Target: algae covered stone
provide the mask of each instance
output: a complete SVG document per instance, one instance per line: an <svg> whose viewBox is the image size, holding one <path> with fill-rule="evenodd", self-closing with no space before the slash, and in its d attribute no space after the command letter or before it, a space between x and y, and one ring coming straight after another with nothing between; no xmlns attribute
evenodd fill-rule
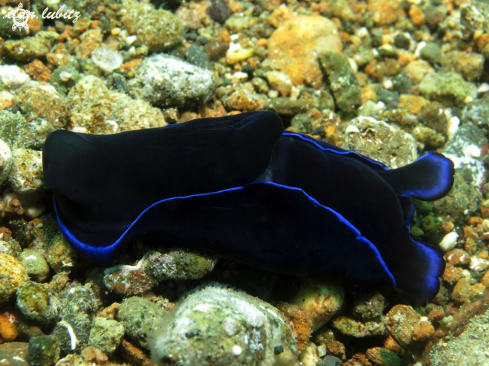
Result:
<svg viewBox="0 0 489 366"><path fill-rule="evenodd" d="M467 99L468 98L473 99L477 97L477 89L474 83L465 81L461 74L454 72L447 72L445 73L428 73L423 79L419 86L419 90L422 96L432 101L438 101L445 106L463 106Z"/></svg>
<svg viewBox="0 0 489 366"><path fill-rule="evenodd" d="M93 318L93 320L89 338L89 345L97 348L101 350L102 352L110 354L110 353L114 352L121 342L124 334L124 326L120 323L115 320L99 317Z"/></svg>
<svg viewBox="0 0 489 366"><path fill-rule="evenodd" d="M17 298L17 306L26 318L43 326L49 326L58 318L60 310L60 302L54 292L46 286L32 281L26 281L18 291Z"/></svg>
<svg viewBox="0 0 489 366"><path fill-rule="evenodd" d="M19 258L22 264L30 278L34 281L39 282L44 282L47 278L49 274L49 267L46 261L43 256L36 251L28 249L24 249Z"/></svg>
<svg viewBox="0 0 489 366"><path fill-rule="evenodd" d="M188 296L177 310L170 313L154 332L151 340L152 360L159 365L204 366L211 365L248 365L267 366L294 365L296 358L296 342L288 325L279 310L256 298L234 290L212 286L200 290Z"/></svg>
<svg viewBox="0 0 489 366"><path fill-rule="evenodd" d="M28 280L28 276L25 271L21 263L17 259L10 255L6 254L0 253L0 304L10 300L17 290L24 282Z"/></svg>
<svg viewBox="0 0 489 366"><path fill-rule="evenodd" d="M346 57L333 52L325 52L319 55L319 61L329 79L332 90L337 104L340 109L346 112L353 112L356 108L362 104L361 93L361 89L349 61Z"/></svg>
<svg viewBox="0 0 489 366"><path fill-rule="evenodd" d="M154 54L143 61L136 71L136 80L130 84L133 89L131 92L138 97L146 100L155 106L167 107L171 106L182 107L194 105L208 101L212 96L216 87L213 75L209 70L196 66L175 57L169 55L159 54Z"/></svg>
<svg viewBox="0 0 489 366"><path fill-rule="evenodd" d="M417 148L415 139L409 134L399 129L394 128L383 121L379 121L370 117L358 117L350 121L350 123L345 132L347 149L356 151L363 155L378 161L392 168L397 168L411 163L415 161L417 157Z"/></svg>

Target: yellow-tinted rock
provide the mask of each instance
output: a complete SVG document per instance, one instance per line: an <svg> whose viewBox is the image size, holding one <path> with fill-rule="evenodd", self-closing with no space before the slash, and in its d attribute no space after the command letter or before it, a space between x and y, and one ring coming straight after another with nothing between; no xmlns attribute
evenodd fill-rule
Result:
<svg viewBox="0 0 489 366"><path fill-rule="evenodd" d="M429 64L429 63L423 60L416 60L409 63L405 68L404 73L409 76L413 84L418 84L422 81L426 74L434 72L434 70Z"/></svg>
<svg viewBox="0 0 489 366"><path fill-rule="evenodd" d="M29 278L20 262L15 258L7 254L0 253L0 304L10 300L20 286Z"/></svg>
<svg viewBox="0 0 489 366"><path fill-rule="evenodd" d="M335 24L327 18L320 16L314 16L298 15L286 21L273 33L268 42L269 56L273 63L273 67L277 70L284 72L288 74L293 84L296 85L306 84L316 88L321 88L322 73L317 58L318 54L328 51L341 53L342 46L340 37Z"/></svg>
<svg viewBox="0 0 489 366"><path fill-rule="evenodd" d="M385 25L393 23L397 20L400 4L400 0L368 0L368 10L372 13L374 22L378 25Z"/></svg>
<svg viewBox="0 0 489 366"><path fill-rule="evenodd" d="M297 305L308 314L311 325L311 330L314 331L318 329L329 321L336 313L340 308L344 299L344 289L341 285L336 283L318 282L306 279L292 301L289 302Z"/></svg>
<svg viewBox="0 0 489 366"><path fill-rule="evenodd" d="M252 56L254 52L254 48L237 48L239 49L232 50L228 50L226 53L226 62L231 65L247 59Z"/></svg>
<svg viewBox="0 0 489 366"><path fill-rule="evenodd" d="M417 115L421 110L424 106L426 106L430 104L430 102L424 98L420 96L410 95L401 95L399 100L401 108L406 110L410 113Z"/></svg>

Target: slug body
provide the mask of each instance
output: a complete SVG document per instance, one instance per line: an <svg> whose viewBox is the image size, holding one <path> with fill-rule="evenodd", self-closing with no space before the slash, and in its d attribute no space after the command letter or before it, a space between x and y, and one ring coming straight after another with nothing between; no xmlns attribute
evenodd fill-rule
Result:
<svg viewBox="0 0 489 366"><path fill-rule="evenodd" d="M90 135L61 130L50 134L44 146L43 159L45 183L54 191L54 204L59 225L66 238L77 250L96 262L109 262L123 245L139 239L150 238L162 239L210 251L263 269L310 278L340 277L361 284L397 287L405 291L416 302L425 303L435 296L439 288L439 278L444 269L443 253L438 249L412 239L408 227L415 210L410 198L434 200L446 195L453 185L454 164L439 153L428 153L410 165L394 170L359 154L301 134L284 131L281 119L272 112L253 112L232 116L202 119L155 129L140 130L111 135Z"/></svg>

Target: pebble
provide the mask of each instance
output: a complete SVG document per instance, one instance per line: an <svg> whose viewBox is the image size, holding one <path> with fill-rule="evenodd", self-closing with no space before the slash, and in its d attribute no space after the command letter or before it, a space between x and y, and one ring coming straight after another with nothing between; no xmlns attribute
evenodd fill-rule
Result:
<svg viewBox="0 0 489 366"><path fill-rule="evenodd" d="M423 60L414 60L405 67L404 72L410 79L412 84L417 84L421 83L425 76L428 74L434 73L433 67L429 65L429 63Z"/></svg>
<svg viewBox="0 0 489 366"><path fill-rule="evenodd" d="M2 362L2 366L33 366L27 361L28 351L28 342L7 342L9 343L0 344L0 359Z"/></svg>
<svg viewBox="0 0 489 366"><path fill-rule="evenodd" d="M287 116L293 116L300 113L304 113L307 109L306 104L300 100L294 100L289 98L281 97L277 97L269 100L266 106L267 109L272 111L280 115Z"/></svg>
<svg viewBox="0 0 489 366"><path fill-rule="evenodd" d="M36 251L28 249L24 249L20 255L19 259L30 279L36 282L44 282L48 278L49 272L49 268L48 264L42 255L41 255Z"/></svg>
<svg viewBox="0 0 489 366"><path fill-rule="evenodd" d="M8 144L2 140L0 138L0 184L2 184L8 177L12 164L12 155L11 150Z"/></svg>
<svg viewBox="0 0 489 366"><path fill-rule="evenodd" d="M372 18L377 26L384 26L395 22L398 18L399 11L400 5L400 0L387 1L383 0L368 0L368 9L372 14Z"/></svg>
<svg viewBox="0 0 489 366"><path fill-rule="evenodd" d="M311 330L314 331L318 329L329 321L341 307L344 301L345 291L342 285L338 283L321 281L305 280L300 287L298 291L289 302L298 306L309 315L308 316L311 326Z"/></svg>
<svg viewBox="0 0 489 366"><path fill-rule="evenodd" d="M230 110L235 110L244 112L247 111L264 110L267 102L267 98L262 94L257 94L246 89L239 89L241 90L236 90L229 95L223 99L223 105Z"/></svg>
<svg viewBox="0 0 489 366"><path fill-rule="evenodd" d="M42 177L43 173L42 168L42 155L41 151L31 150L33 149L17 148L12 151L13 158L12 165L9 176L9 183L16 193L32 193L40 190L43 185Z"/></svg>
<svg viewBox="0 0 489 366"><path fill-rule="evenodd" d="M456 283L453 289L451 296L451 298L455 301L460 304L464 303L469 299L471 292L470 284L466 278L460 278Z"/></svg>
<svg viewBox="0 0 489 366"><path fill-rule="evenodd" d="M22 265L17 259L10 255L6 254L0 253L0 304L9 301L13 296L16 292L24 283L29 278L24 269Z"/></svg>
<svg viewBox="0 0 489 366"><path fill-rule="evenodd" d="M477 99L467 104L464 108L462 114L462 123L471 123L479 127L487 127L489 124L489 97L484 97L486 98Z"/></svg>
<svg viewBox="0 0 489 366"><path fill-rule="evenodd" d="M385 325L391 335L398 344L404 349L408 349L412 341L412 335L415 328L421 321L421 317L411 306L405 305L395 305L385 316Z"/></svg>
<svg viewBox="0 0 489 366"><path fill-rule="evenodd" d="M372 362L377 365L382 366L401 366L401 359L396 353L384 348L378 347L367 349L366 354L367 358Z"/></svg>
<svg viewBox="0 0 489 366"><path fill-rule="evenodd" d="M124 326L119 322L115 320L102 318L100 317L95 317L92 322L88 344L93 347L100 349L103 353L109 354L113 353L119 346L121 342L125 332Z"/></svg>
<svg viewBox="0 0 489 366"><path fill-rule="evenodd" d="M54 337L45 335L44 336L34 337L29 340L28 353L27 359L29 363L33 366L51 366L55 364L60 358L60 349L59 345Z"/></svg>
<svg viewBox="0 0 489 366"><path fill-rule="evenodd" d="M240 47L233 49L231 48L226 51L226 63L230 65L233 65L249 58L254 54L254 49L252 48L244 48Z"/></svg>
<svg viewBox="0 0 489 366"><path fill-rule="evenodd" d="M354 112L358 106L362 105L361 89L348 60L346 57L333 52L324 52L319 55L319 61L329 80L338 108L346 112Z"/></svg>
<svg viewBox="0 0 489 366"><path fill-rule="evenodd" d="M155 326L161 322L166 312L165 310L156 304L145 298L135 296L124 299L120 306L117 316L117 320L122 324L125 329L126 336L137 344L146 349L150 349L149 336L155 328Z"/></svg>
<svg viewBox="0 0 489 366"><path fill-rule="evenodd" d="M354 315L360 317L363 321L376 320L380 320L383 314L384 308L385 310L387 300L385 298L381 293L377 292L375 293L371 293L363 294L356 298L353 303L352 310Z"/></svg>
<svg viewBox="0 0 489 366"><path fill-rule="evenodd" d="M408 164L416 160L417 156L417 148L415 139L409 134L399 129L394 128L383 121L379 121L370 117L358 117L350 121L345 132L346 148L357 152L370 158L380 162L392 168L397 168Z"/></svg>
<svg viewBox="0 0 489 366"><path fill-rule="evenodd" d="M454 50L455 51L446 52L441 60L441 65L449 71L454 71L454 72L462 74L467 81L472 81L478 79L481 75L483 70L484 64L484 56L479 53L458 51Z"/></svg>
<svg viewBox="0 0 489 366"><path fill-rule="evenodd" d="M2 315L0 315L0 342L4 341L8 342L12 342L17 338L19 334L19 329L18 331L19 326L17 321L15 315L11 313L6 312Z"/></svg>
<svg viewBox="0 0 489 366"><path fill-rule="evenodd" d="M29 62L38 59L45 58L47 54L60 36L55 32L41 31L33 37L27 37L20 40L8 40L3 43L2 50L3 54L12 58L20 62Z"/></svg>
<svg viewBox="0 0 489 366"><path fill-rule="evenodd" d="M23 315L28 319L44 327L52 326L55 321L57 320L61 310L61 304L58 298L53 291L46 286L32 281L26 281L19 289L17 295L17 305Z"/></svg>
<svg viewBox="0 0 489 366"><path fill-rule="evenodd" d="M436 73L432 72L425 75L418 87L422 96L432 101L438 101L445 106L454 106L463 107L467 100L475 99L477 95L477 89L474 83L465 81L461 74L454 72Z"/></svg>
<svg viewBox="0 0 489 366"><path fill-rule="evenodd" d="M14 90L18 88L30 80L29 75L25 71L14 65L0 65L0 89Z"/></svg>
<svg viewBox="0 0 489 366"><path fill-rule="evenodd" d="M291 332L279 310L268 304L252 296L226 288L212 286L204 288L188 296L182 303L179 308L166 319L155 330L151 346L153 359L158 366L170 363L177 363L182 366L188 366L202 364L219 364L248 365L253 364L258 366L294 364L297 356L296 342L293 336L287 336Z"/></svg>
<svg viewBox="0 0 489 366"><path fill-rule="evenodd" d="M128 86L137 89L136 94L140 92L140 96L155 106L167 107L171 106L182 107L193 105L207 101L212 97L215 89L215 83L213 75L210 71L196 66L171 56L162 54L154 54L144 60L137 69L135 81Z"/></svg>
<svg viewBox="0 0 489 366"><path fill-rule="evenodd" d="M457 248L447 252L445 257L446 257L447 262L453 265L458 266L456 265L461 266L466 265L470 263L470 256L466 251L462 249Z"/></svg>
<svg viewBox="0 0 489 366"><path fill-rule="evenodd" d="M292 83L288 75L282 72L274 71L269 71L266 75L270 87L278 91L282 97L286 97L290 95L292 88Z"/></svg>
<svg viewBox="0 0 489 366"><path fill-rule="evenodd" d="M295 86L305 84L313 87L317 89L321 88L322 73L319 65L316 59L316 55L329 51L337 53L341 53L342 46L336 25L330 20L325 17L319 16L297 15L283 22L272 34L268 41L269 57L273 66L273 69L281 71L287 74Z"/></svg>

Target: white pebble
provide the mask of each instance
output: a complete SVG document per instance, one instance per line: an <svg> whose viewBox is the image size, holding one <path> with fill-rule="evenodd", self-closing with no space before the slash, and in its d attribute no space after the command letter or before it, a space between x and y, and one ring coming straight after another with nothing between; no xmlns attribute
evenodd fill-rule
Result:
<svg viewBox="0 0 489 366"><path fill-rule="evenodd" d="M237 356L241 355L242 351L241 347L237 345L234 345L232 349L233 354L236 356Z"/></svg>
<svg viewBox="0 0 489 366"><path fill-rule="evenodd" d="M452 249L456 246L459 235L454 231L445 236L438 245L446 252Z"/></svg>
<svg viewBox="0 0 489 366"><path fill-rule="evenodd" d="M469 156L472 157L477 158L481 156L481 152L480 148L475 145L472 144L463 148L463 153L464 151L465 156Z"/></svg>
<svg viewBox="0 0 489 366"><path fill-rule="evenodd" d="M460 122L460 120L458 117L454 116L455 117L450 118L449 122L448 135L449 137L453 135L457 130L459 126Z"/></svg>

